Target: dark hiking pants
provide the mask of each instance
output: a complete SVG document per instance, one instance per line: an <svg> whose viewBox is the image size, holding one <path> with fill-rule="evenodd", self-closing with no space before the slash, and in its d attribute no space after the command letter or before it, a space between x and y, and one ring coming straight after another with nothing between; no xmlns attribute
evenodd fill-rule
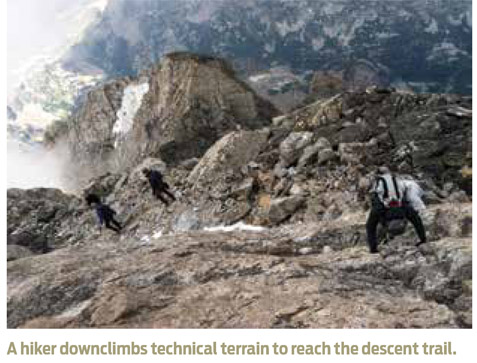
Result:
<svg viewBox="0 0 477 363"><path fill-rule="evenodd" d="M105 227L114 231L118 233L121 231L122 227L119 222L114 219L114 216L113 218L105 220Z"/></svg>
<svg viewBox="0 0 477 363"><path fill-rule="evenodd" d="M377 252L377 247L378 243L377 236L377 227L380 222L384 225L386 222L386 210L384 206L383 207L376 205L374 205L371 210L368 217L366 225L367 239L368 245L371 253ZM422 220L419 215L418 212L408 205L403 205L403 207L406 219L410 221L413 225L418 236L420 240L419 244L426 243L426 235L424 226Z"/></svg>
<svg viewBox="0 0 477 363"><path fill-rule="evenodd" d="M169 203L165 197L161 194L163 193L165 194L174 201L176 200L175 196L164 186L160 186L162 187L155 187L154 190L154 195L159 199L165 204L169 204Z"/></svg>

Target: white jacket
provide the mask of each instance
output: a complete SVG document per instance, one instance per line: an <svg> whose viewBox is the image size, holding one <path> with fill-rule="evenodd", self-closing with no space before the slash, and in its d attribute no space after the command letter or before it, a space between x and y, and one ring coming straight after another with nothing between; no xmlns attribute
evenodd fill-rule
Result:
<svg viewBox="0 0 477 363"><path fill-rule="evenodd" d="M425 203L421 200L424 193L421 187L417 183L417 182L411 179L412 180L402 180L406 190L405 199L417 212L422 211L426 209Z"/></svg>
<svg viewBox="0 0 477 363"><path fill-rule="evenodd" d="M417 211L423 211L426 207L422 200L423 191L419 185L413 180L403 179L395 175L395 185L394 183L392 174L385 174L378 177L378 178L373 189L377 194L382 203L387 207L391 200L406 201L411 207ZM385 198L385 193L386 189L383 184L383 180L386 183L388 192L387 198Z"/></svg>

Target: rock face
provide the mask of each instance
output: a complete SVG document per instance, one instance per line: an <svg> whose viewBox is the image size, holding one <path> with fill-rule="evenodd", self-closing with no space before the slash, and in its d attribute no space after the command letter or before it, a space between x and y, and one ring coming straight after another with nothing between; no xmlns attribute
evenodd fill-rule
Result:
<svg viewBox="0 0 477 363"><path fill-rule="evenodd" d="M152 157L142 158L130 168L93 178L81 192L94 191L115 209L124 228L120 236L108 230L99 233L93 211L86 208L79 196L66 195L56 189L8 190L8 327L177 327L252 328L297 327L323 328L472 327L472 196L469 187L472 183L471 130L471 98L445 95L415 95L387 89L369 89L363 92L346 93L310 105L277 119L272 126L254 130L234 130L221 137L199 159L191 158L176 164ZM404 235L380 247L380 255L369 255L366 243L365 224L368 205L366 196L376 167L384 164L393 166L402 176L415 178L424 190L427 209L421 211L429 243L417 248L415 234L410 226ZM145 165L160 169L177 200L167 207L155 198L140 171Z"/></svg>
<svg viewBox="0 0 477 363"><path fill-rule="evenodd" d="M7 241L8 245L19 246L26 248L31 252L36 253L47 253L50 249L60 247L65 244L72 243L66 236L58 236L63 229L70 224L72 230L74 230L77 224L76 218L80 206L80 202L77 198L63 194L60 190L52 189L41 188L28 190L14 189L9 189L7 195L7 222L8 226L7 235ZM16 246L8 252L16 255L20 251Z"/></svg>
<svg viewBox="0 0 477 363"><path fill-rule="evenodd" d="M260 98L244 83L235 78L233 71L223 60L215 58L184 53L174 53L165 57L161 63L135 79L125 78L112 82L89 93L84 104L75 115L70 128L69 137L72 153L77 160L91 164L98 164L98 169L121 170L138 162L145 156L159 157L169 164L200 156L220 137L237 128L254 129L268 125L277 112L271 104Z"/></svg>
<svg viewBox="0 0 477 363"><path fill-rule="evenodd" d="M352 237L361 227L342 220L334 225L313 225L255 232L190 232L153 238L146 244L128 236L115 241L105 236L77 247L69 247L44 255L8 262L8 326L28 328L125 328L396 328L471 327L471 237L449 236L417 249L405 238L383 248L380 255L370 255L360 241Z"/></svg>

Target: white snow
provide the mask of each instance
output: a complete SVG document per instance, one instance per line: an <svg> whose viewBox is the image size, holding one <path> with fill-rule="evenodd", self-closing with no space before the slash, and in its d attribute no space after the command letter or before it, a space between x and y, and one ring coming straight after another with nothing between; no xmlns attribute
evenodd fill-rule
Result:
<svg viewBox="0 0 477 363"><path fill-rule="evenodd" d="M140 242L139 245L142 246L150 246L151 242L151 237L149 235L145 235L140 238Z"/></svg>
<svg viewBox="0 0 477 363"><path fill-rule="evenodd" d="M160 231L156 231L153 235L152 237L153 239L157 239L159 238L163 235L162 230L158 230Z"/></svg>
<svg viewBox="0 0 477 363"><path fill-rule="evenodd" d="M469 27L472 27L472 11L470 8L470 10L466 12L465 17L466 22Z"/></svg>
<svg viewBox="0 0 477 363"><path fill-rule="evenodd" d="M392 33L380 32L382 33L377 33L376 36L379 39L389 39L400 35L397 33Z"/></svg>
<svg viewBox="0 0 477 363"><path fill-rule="evenodd" d="M60 317L65 318L71 318L79 315L86 308L90 305L91 301L92 300L86 300L84 301L79 303L64 311L60 314Z"/></svg>
<svg viewBox="0 0 477 363"><path fill-rule="evenodd" d="M325 25L323 28L325 35L331 38L335 38L340 34L342 33L343 29L343 25L339 23L331 25Z"/></svg>
<svg viewBox="0 0 477 363"><path fill-rule="evenodd" d="M267 43L264 47L265 51L269 53L273 53L275 50L275 44L273 41L271 44Z"/></svg>
<svg viewBox="0 0 477 363"><path fill-rule="evenodd" d="M438 26L437 21L433 18L428 26L424 31L428 33L434 34L438 32Z"/></svg>
<svg viewBox="0 0 477 363"><path fill-rule="evenodd" d="M285 37L287 34L296 32L302 29L305 25L305 21L301 19L294 23L289 24L288 21L281 22L277 22L276 25L277 30L281 37Z"/></svg>
<svg viewBox="0 0 477 363"><path fill-rule="evenodd" d="M313 50L318 51L323 48L325 42L323 38L316 38L312 39L312 46Z"/></svg>
<svg viewBox="0 0 477 363"><path fill-rule="evenodd" d="M238 230L243 231L250 231L259 232L264 231L267 229L266 228L259 226L248 225L242 222L238 222L238 223L228 226L223 226L205 227L204 230L210 232L218 232L222 231L225 232L229 232Z"/></svg>
<svg viewBox="0 0 477 363"><path fill-rule="evenodd" d="M432 60L443 56L447 57L449 61L455 59L456 56L461 55L465 55L468 53L458 48L455 44L448 42L445 41L441 43L436 45L435 45L430 56L427 57L427 60Z"/></svg>
<svg viewBox="0 0 477 363"><path fill-rule="evenodd" d="M462 15L454 17L453 15L449 15L447 18L448 22L453 25L456 26L458 26L462 24L463 18L462 20Z"/></svg>
<svg viewBox="0 0 477 363"><path fill-rule="evenodd" d="M121 106L117 113L117 118L115 123L113 127L113 134L116 135L116 141L124 137L131 129L133 125L134 118L139 108L140 108L143 97L149 90L149 84L147 82L137 85L130 85L124 89L124 91Z"/></svg>
<svg viewBox="0 0 477 363"><path fill-rule="evenodd" d="M322 9L323 14L329 15L333 15L341 13L345 7L344 4L334 2L330 2L323 6Z"/></svg>
<svg viewBox="0 0 477 363"><path fill-rule="evenodd" d="M377 19L377 14L371 11L371 12L363 14L353 22L348 24L344 26L340 23L334 23L331 25L327 25L323 26L323 30L325 35L333 39L337 39L342 46L348 46L350 42L355 36L355 31L363 25L366 21L373 20Z"/></svg>
<svg viewBox="0 0 477 363"><path fill-rule="evenodd" d="M255 83L266 79L270 77L270 75L268 74L258 74L260 75L250 76L249 79L250 81Z"/></svg>

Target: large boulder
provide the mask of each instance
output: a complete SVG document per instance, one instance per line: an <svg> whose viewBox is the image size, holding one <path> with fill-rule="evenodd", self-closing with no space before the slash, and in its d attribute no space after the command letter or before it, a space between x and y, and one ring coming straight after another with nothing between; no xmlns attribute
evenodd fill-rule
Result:
<svg viewBox="0 0 477 363"><path fill-rule="evenodd" d="M191 172L188 178L188 182L195 185L207 183L217 183L227 172L234 173L239 172L242 167L245 166L257 156L267 141L270 132L267 129L258 131L241 131L233 132L225 136L213 145L202 158Z"/></svg>

